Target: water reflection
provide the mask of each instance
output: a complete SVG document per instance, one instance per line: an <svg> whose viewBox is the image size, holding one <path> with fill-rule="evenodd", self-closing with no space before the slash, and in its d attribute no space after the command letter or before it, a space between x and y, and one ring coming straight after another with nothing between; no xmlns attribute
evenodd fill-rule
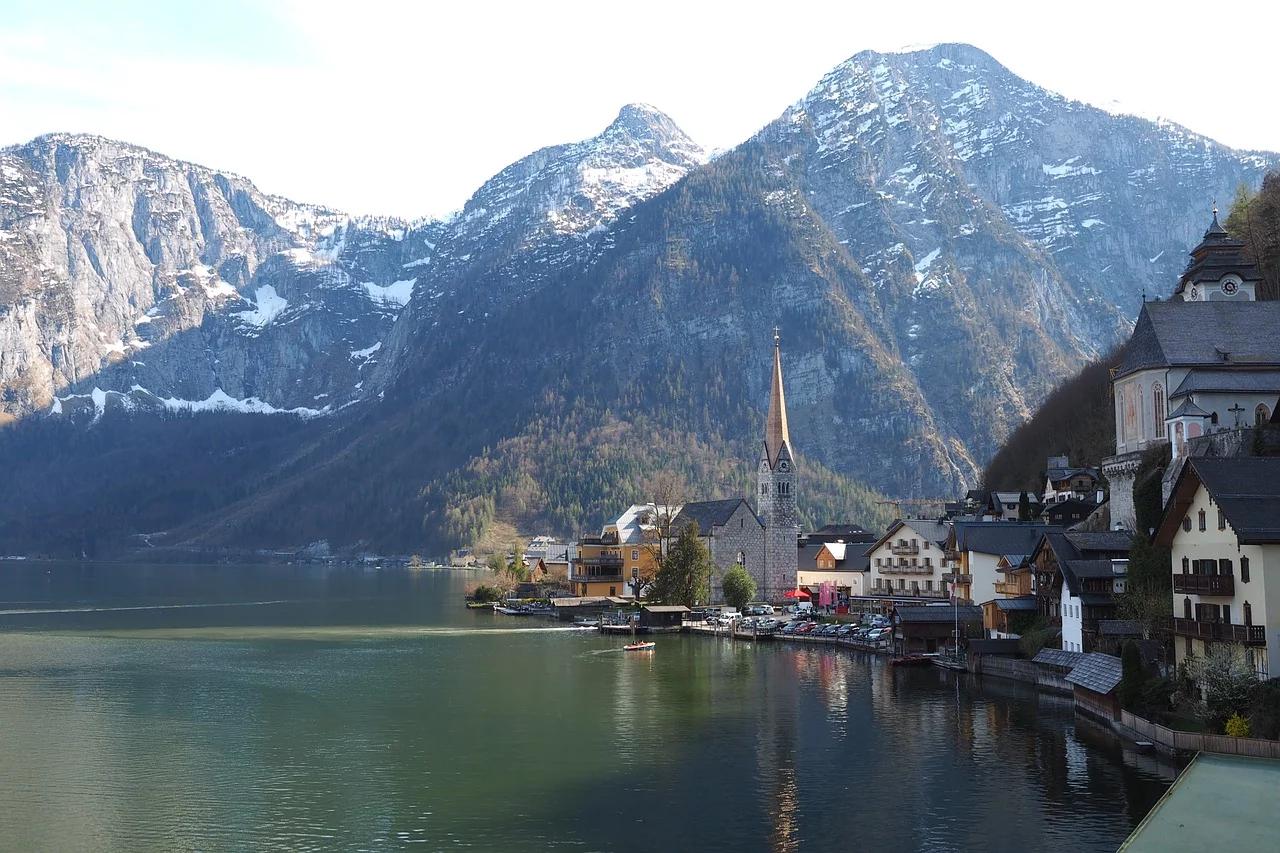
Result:
<svg viewBox="0 0 1280 853"><path fill-rule="evenodd" d="M71 567L0 575L1 610L36 601L44 610L287 599L280 605L0 615L0 718L7 732L0 745L0 836L14 849L389 849L420 841L430 849L460 846L483 850L760 850L1113 850L1173 777L1171 767L1121 749L1108 733L1074 717L1069 702L1008 682L975 680L936 669L890 668L880 658L826 647L743 643L699 637L660 637L656 654L624 654L621 639L554 630L459 607L465 576L341 571L178 570Z"/></svg>

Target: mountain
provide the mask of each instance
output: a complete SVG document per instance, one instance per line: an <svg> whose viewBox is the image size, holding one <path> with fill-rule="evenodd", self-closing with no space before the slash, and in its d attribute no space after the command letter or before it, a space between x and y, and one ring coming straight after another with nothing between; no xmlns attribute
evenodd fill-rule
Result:
<svg viewBox="0 0 1280 853"><path fill-rule="evenodd" d="M399 259L417 247L405 239L407 225L393 220L353 220L334 211L263 194L243 178L176 161L135 146L91 136L51 135L0 152L0 384L4 389L0 412L16 418L41 409L122 408L227 408L321 414L347 402L411 292L412 281L401 281ZM420 239L434 228L429 222L414 230Z"/></svg>
<svg viewBox="0 0 1280 853"><path fill-rule="evenodd" d="M1053 387L1125 333L1141 292L1165 292L1206 216L1206 200L1260 180L1277 155L1233 151L1175 126L1108 114L1035 87L971 46L945 45L907 54L858 53L752 138L712 160L657 109L631 104L596 138L540 150L502 170L447 221L350 220L331 211L265 196L243 180L93 137L46 137L0 154L0 340L17 342L2 366L6 411L23 421L0 434L0 464L10 462L28 491L55 479L79 497L68 502L21 490L0 505L15 541L39 542L39 528L65 527L100 494L75 472L104 472L103 453L123 447L172 472L167 482L129 468L127 454L108 465L119 511L98 526L154 534L186 545L295 544L322 538L394 549L468 541L498 519L572 534L643 494L643 481L658 467L682 471L699 497L743 494L757 453L773 325L781 327L793 431L806 475L799 500L809 520L883 520L877 494L955 494ZM176 493L172 481L209 475L183 448L214 442L235 465L219 469L218 489L197 499ZM294 416L255 430L253 413L284 411Z"/></svg>

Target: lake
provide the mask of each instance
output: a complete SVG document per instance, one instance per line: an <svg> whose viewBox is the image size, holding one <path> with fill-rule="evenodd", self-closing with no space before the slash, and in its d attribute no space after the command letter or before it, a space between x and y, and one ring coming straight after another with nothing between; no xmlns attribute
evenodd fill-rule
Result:
<svg viewBox="0 0 1280 853"><path fill-rule="evenodd" d="M1113 851L1172 781L1175 770L1158 759L1125 751L1104 729L1075 717L1068 700L1040 695L1022 685L919 667L892 668L872 655L820 646L740 642L696 636L659 636L654 654L622 653L622 640L462 607L463 589L482 575L459 571L384 571L281 566L135 566L2 562L0 583L0 845L13 850L349 850L800 851Z"/></svg>

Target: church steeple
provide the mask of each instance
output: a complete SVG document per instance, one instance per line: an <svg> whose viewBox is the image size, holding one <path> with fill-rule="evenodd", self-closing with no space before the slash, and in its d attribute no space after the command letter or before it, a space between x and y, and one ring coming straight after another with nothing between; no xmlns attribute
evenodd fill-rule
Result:
<svg viewBox="0 0 1280 853"><path fill-rule="evenodd" d="M766 423L765 442L765 455L770 467L775 467L784 449L790 454L790 442L780 356L780 339L779 330L775 326L774 335L773 371L769 409Z"/></svg>

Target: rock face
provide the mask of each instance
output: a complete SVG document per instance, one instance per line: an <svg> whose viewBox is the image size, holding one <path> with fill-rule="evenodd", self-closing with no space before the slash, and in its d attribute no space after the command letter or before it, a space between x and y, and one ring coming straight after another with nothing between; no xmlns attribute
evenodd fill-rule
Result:
<svg viewBox="0 0 1280 853"><path fill-rule="evenodd" d="M766 399L773 325L781 326L792 431L801 465L842 495L859 483L896 495L955 494L1057 381L1112 344L1126 330L1142 293L1165 294L1208 216L1207 205L1280 163L1275 154L1232 151L1182 128L1114 115L1059 97L1019 78L974 47L946 45L905 54L861 53L831 71L807 95L749 140L713 160L654 108L629 104L598 137L538 151L499 172L447 221L360 220L263 194L247 181L96 137L49 136L0 154L0 411L14 418L45 410L88 413L94 423L113 409L286 411L305 416L326 437L283 470L260 471L270 488L253 485L202 541L234 541L251 523L254 541L292 541L293 529L268 525L341 484L362 499L345 517L409 518L429 531L446 515L461 530L494 513L565 529L591 525L595 499L633 500L623 482L672 459L722 483L706 458L740 456L747 472ZM572 428L579 450L571 462L560 439ZM620 430L645 423L617 455ZM514 456L555 467L528 471Z"/></svg>
<svg viewBox="0 0 1280 853"><path fill-rule="evenodd" d="M404 222L354 221L334 211L265 195L243 178L176 161L135 146L89 136L53 135L0 152L0 409L16 417L49 407L59 411L88 403L188 407L193 403L240 405L256 410L293 409L303 413L329 411L352 398L394 320L412 292L412 281L399 280L401 254L411 249ZM430 222L417 228L418 234L431 234Z"/></svg>

